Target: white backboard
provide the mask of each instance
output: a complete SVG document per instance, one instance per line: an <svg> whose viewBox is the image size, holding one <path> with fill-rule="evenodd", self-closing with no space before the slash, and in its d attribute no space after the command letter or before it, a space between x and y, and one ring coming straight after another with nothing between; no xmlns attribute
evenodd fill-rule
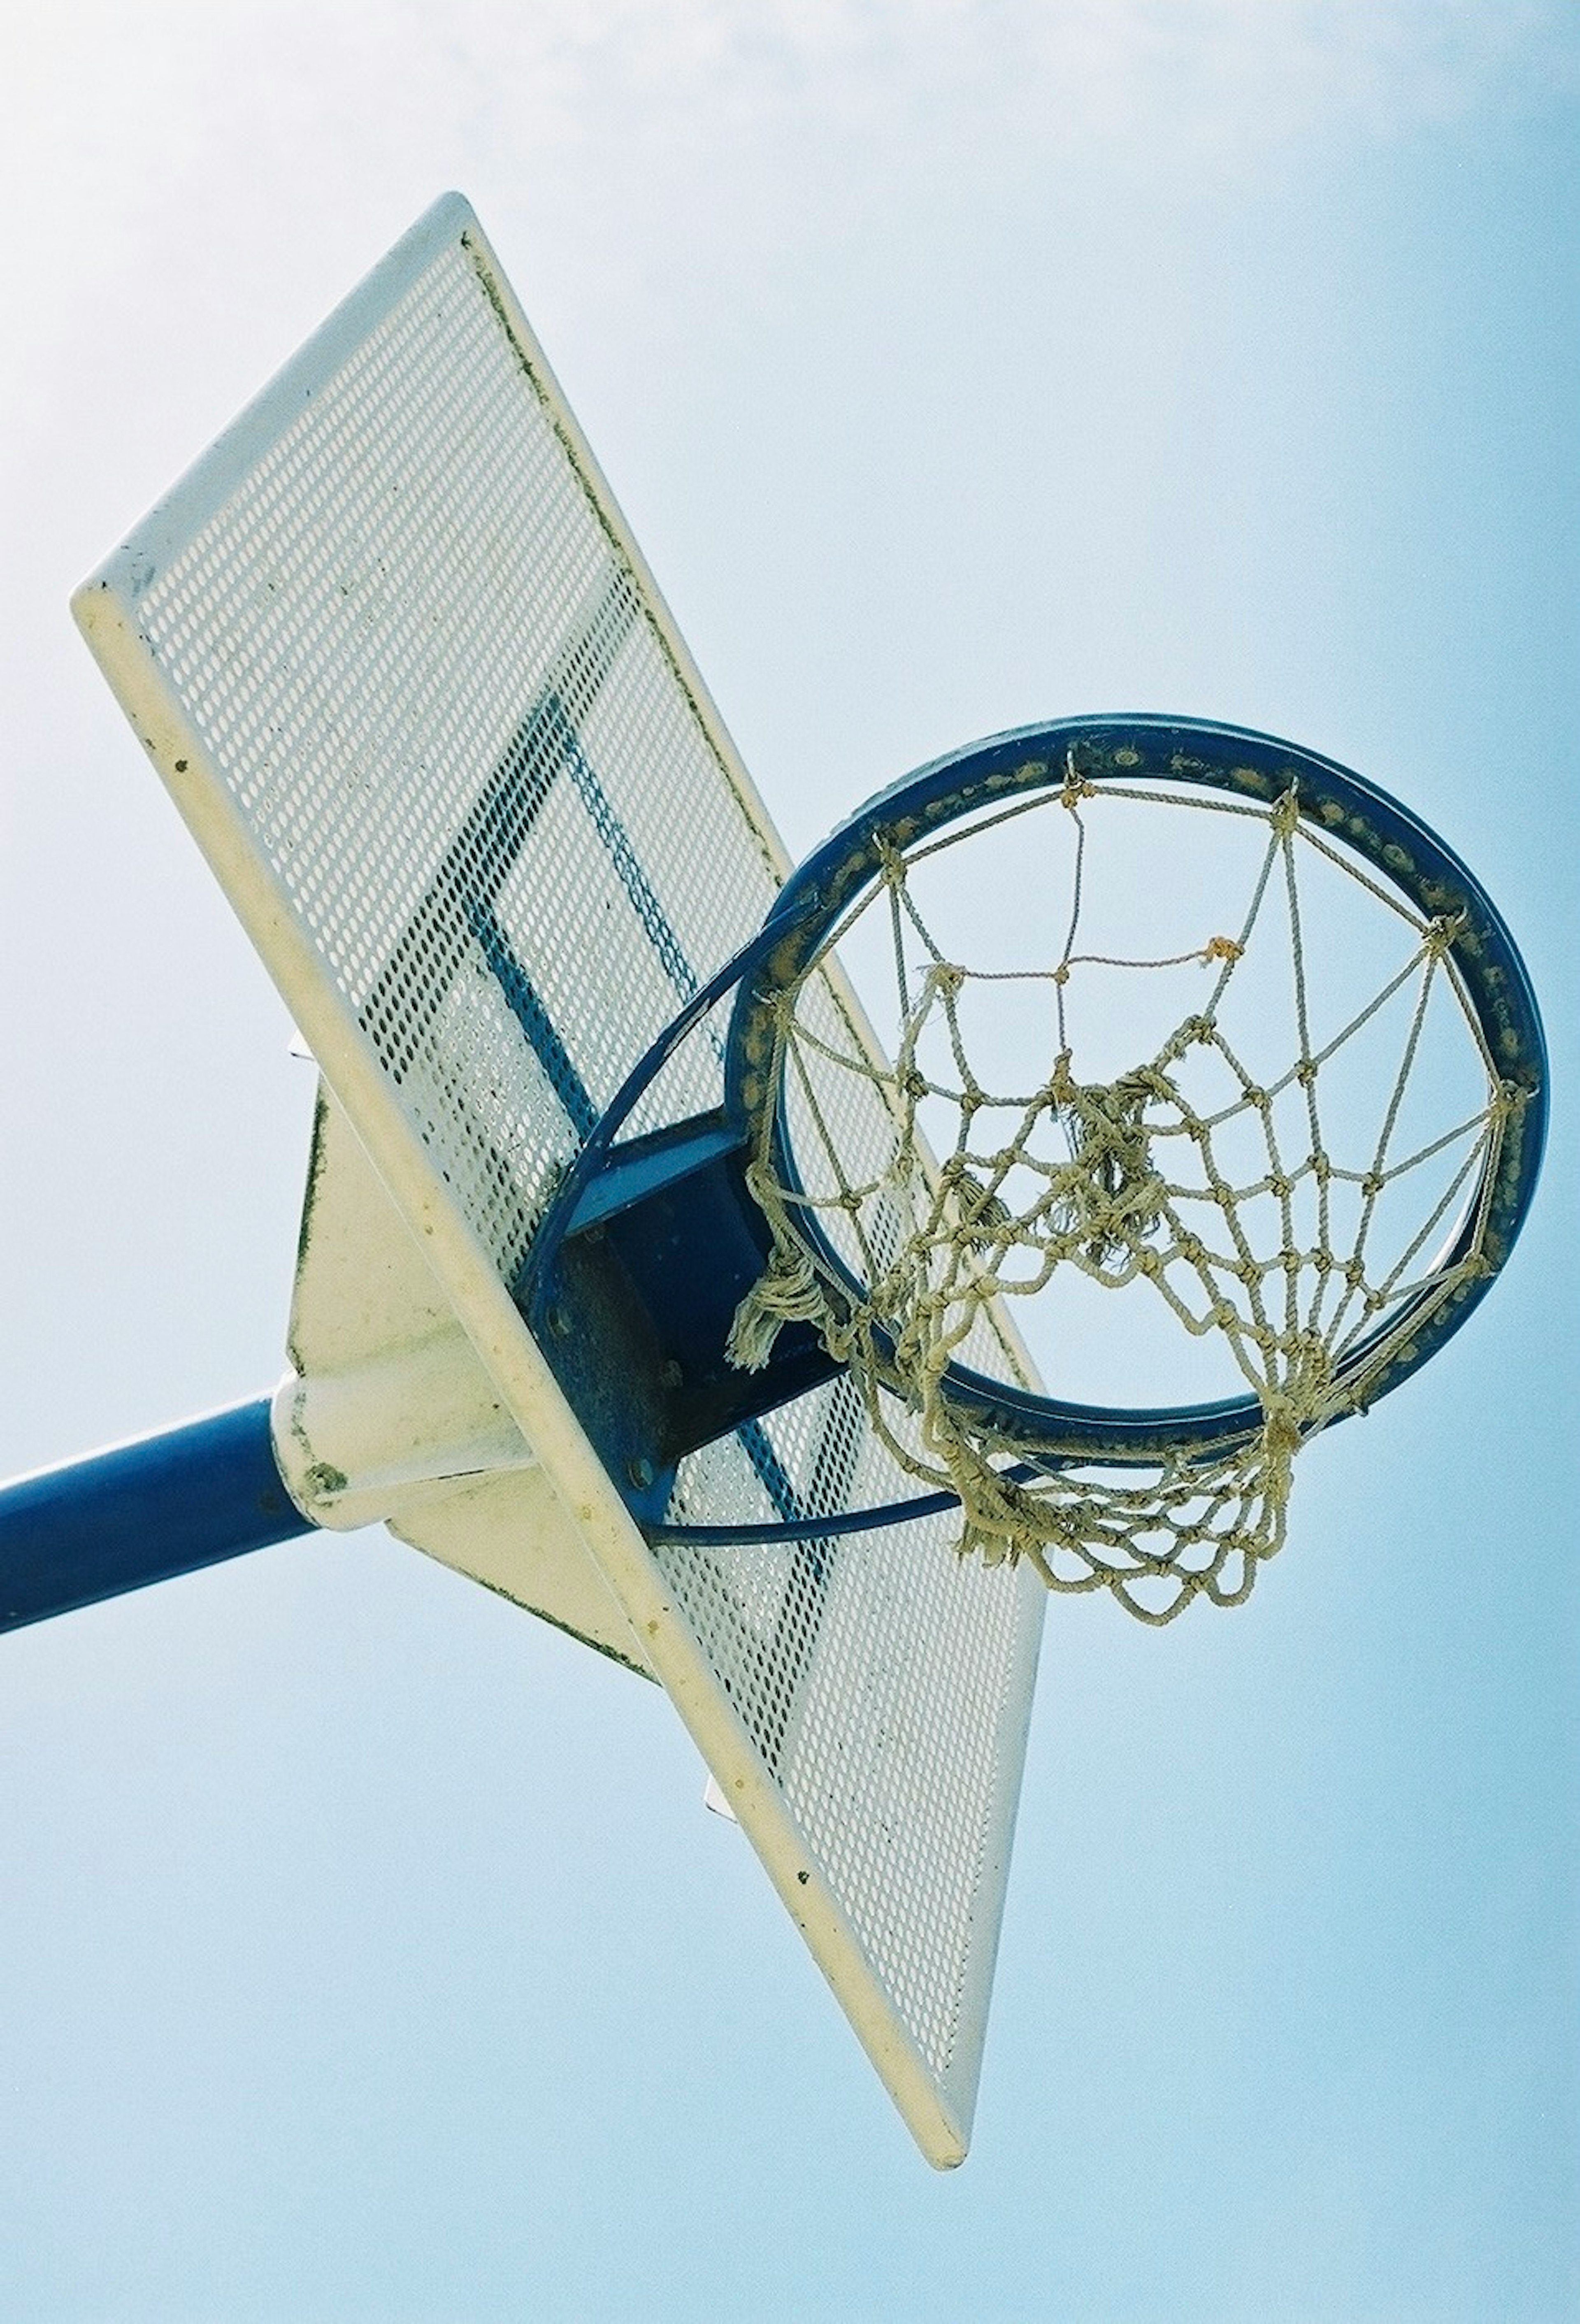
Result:
<svg viewBox="0 0 1580 2324"><path fill-rule="evenodd" d="M649 1546L601 1466L509 1296L552 1186L628 1070L688 996L759 925L787 868L782 850L467 204L452 195L433 208L74 600L78 618L128 715L282 990L346 1116L452 1309L929 2160L959 2162L969 2136L1042 1616L1043 1591L1030 1575L956 1559L948 1518L813 1545ZM673 1514L713 1524L866 1507L904 1496L906 1483L869 1434L856 1394L839 1379L684 1462ZM661 1085L677 1115L716 1102L716 1052L697 1042Z"/></svg>

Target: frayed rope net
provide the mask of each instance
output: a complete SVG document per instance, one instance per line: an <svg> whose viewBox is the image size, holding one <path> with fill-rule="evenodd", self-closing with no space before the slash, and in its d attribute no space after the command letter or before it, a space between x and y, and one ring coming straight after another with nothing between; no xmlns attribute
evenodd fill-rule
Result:
<svg viewBox="0 0 1580 2324"><path fill-rule="evenodd" d="M1055 1591L1108 1591L1143 1622L1167 1622L1196 1597L1238 1604L1284 1540L1293 1458L1305 1440L1342 1412L1358 1408L1404 1340L1470 1276L1484 1271L1482 1216L1504 1124L1520 1094L1501 1083L1448 954L1457 923L1421 918L1301 821L1294 791L1271 807L1179 798L1267 823L1266 850L1236 933L1208 936L1196 952L1157 961L1079 952L1086 810L1097 790L1070 766L1064 784L1029 804L1065 810L1076 823L1072 908L1061 955L1047 969L978 973L943 956L908 884L914 863L971 834L969 829L884 854L878 885L834 931L800 981L775 998L776 1067L827 1165L827 1183L810 1189L799 1165L781 1172L766 1132L749 1163L748 1183L772 1231L771 1264L736 1313L729 1354L744 1369L761 1368L787 1322L808 1320L862 1388L873 1426L905 1472L961 1503L960 1550L993 1563L1026 1558ZM1188 1443L1137 1464L1088 1459L1030 1471L1013 1438L976 1426L946 1389L947 1369L983 1344L984 1327L1044 1291L1066 1269L1110 1292L1146 1285L1190 1339L1219 1338L1261 1411L1253 1437L1227 1452ZM1410 924L1406 958L1335 1032L1319 1041L1312 1028L1298 877L1301 847L1312 848ZM1066 1008L1072 980L1089 968L1178 969L1188 962L1211 973L1210 991L1141 1064L1106 1083L1079 1078ZM891 916L900 1011L892 1065L879 1060L845 1015L813 1024L800 1003L835 945L878 897ZM967 1057L962 1004L974 985L1032 979L1052 986L1052 1052L1036 1084L1011 1094L985 1084ZM1225 1005L1272 892L1283 892L1296 1053L1280 1074L1257 1078L1224 1030ZM1446 985L1471 1032L1484 1099L1436 1136L1393 1152L1433 998ZM1324 1141L1321 1081L1391 1003L1403 1015L1396 1072L1363 1166L1340 1167ZM887 1113L882 1167L852 1177L830 1123L843 1076L871 1083ZM1429 1183L1405 1231L1380 1238L1378 1219L1400 1188ZM1452 1264L1435 1259L1470 1205L1478 1210ZM1155 796L1104 784L1104 799Z"/></svg>

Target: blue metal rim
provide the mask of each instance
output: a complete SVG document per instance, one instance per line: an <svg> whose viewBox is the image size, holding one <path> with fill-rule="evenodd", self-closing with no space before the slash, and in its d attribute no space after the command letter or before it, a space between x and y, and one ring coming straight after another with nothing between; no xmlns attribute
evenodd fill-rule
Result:
<svg viewBox="0 0 1580 2324"><path fill-rule="evenodd" d="M1408 1336L1365 1388L1364 1404L1391 1391L1446 1342L1479 1304L1512 1250L1534 1194L1546 1136L1548 1067L1539 1015L1526 968L1499 912L1461 860L1416 816L1364 778L1318 754L1250 729L1156 715L1121 714L1016 728L934 761L868 800L790 876L740 978L725 1049L725 1115L754 1151L769 1139L776 1171L796 1183L776 1056L775 1001L803 974L840 918L881 874L885 852L903 851L961 818L1020 794L1062 786L1068 768L1091 783L1149 780L1198 786L1270 807L1295 788L1302 821L1398 890L1424 917L1457 920L1451 955L1501 1078L1525 1098L1508 1121L1489 1188L1483 1238L1487 1271L1464 1283ZM948 1402L971 1425L1049 1461L1153 1462L1165 1453L1209 1456L1253 1439L1263 1422L1255 1398L1132 1410L1090 1406L1035 1395L954 1364L942 1383ZM863 1291L809 1214L806 1223L836 1296L842 1284L855 1301ZM1350 1352L1340 1380L1367 1370L1382 1332L1398 1333L1398 1314ZM1474 1201L1446 1264L1464 1256L1473 1231Z"/></svg>

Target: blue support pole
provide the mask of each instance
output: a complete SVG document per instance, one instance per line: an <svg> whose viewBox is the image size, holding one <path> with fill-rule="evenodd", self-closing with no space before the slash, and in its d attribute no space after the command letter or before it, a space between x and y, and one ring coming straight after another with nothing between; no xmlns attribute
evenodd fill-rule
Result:
<svg viewBox="0 0 1580 2324"><path fill-rule="evenodd" d="M270 1433L270 1398L263 1397L164 1433L0 1487L0 1631L17 1628L319 1529L292 1503L279 1474Z"/></svg>

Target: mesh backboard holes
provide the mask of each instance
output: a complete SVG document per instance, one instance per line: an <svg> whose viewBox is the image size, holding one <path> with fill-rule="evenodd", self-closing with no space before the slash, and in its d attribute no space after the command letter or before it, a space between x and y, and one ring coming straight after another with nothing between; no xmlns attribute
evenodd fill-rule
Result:
<svg viewBox="0 0 1580 2324"><path fill-rule="evenodd" d="M599 1466L509 1297L550 1192L626 1072L694 989L758 926L787 867L779 844L467 205L439 203L74 602L90 642L510 1409L528 1436L925 2153L940 2164L963 2156L972 2113L1044 1599L1033 1578L956 1561L947 1524L790 1548L650 1551ZM895 1497L901 1480L838 1383L688 1460L674 1514L706 1522L790 1508L829 1513ZM717 1051L696 1041L661 1084L671 1117L718 1102Z"/></svg>

